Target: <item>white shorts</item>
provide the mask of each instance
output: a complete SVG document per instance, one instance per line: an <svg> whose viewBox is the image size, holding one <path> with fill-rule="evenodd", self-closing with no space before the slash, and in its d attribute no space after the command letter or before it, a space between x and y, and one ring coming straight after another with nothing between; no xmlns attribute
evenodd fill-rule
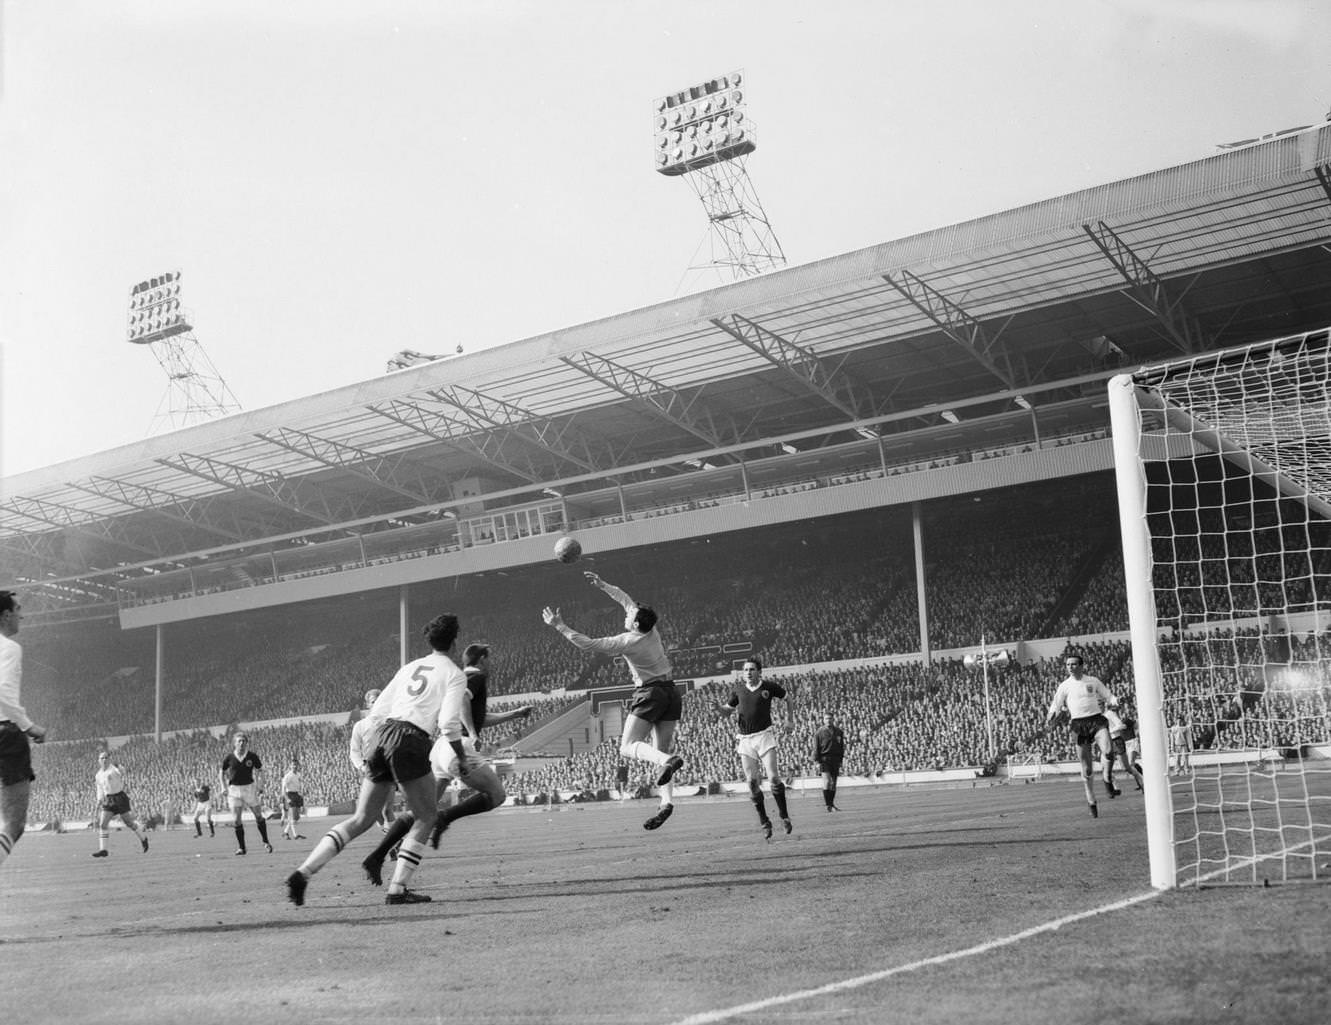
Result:
<svg viewBox="0 0 1331 1025"><path fill-rule="evenodd" d="M768 753L775 750L779 746L777 736L774 730L770 728L759 732L739 735L736 742L736 751L743 757L760 760Z"/></svg>
<svg viewBox="0 0 1331 1025"><path fill-rule="evenodd" d="M460 766L456 755L451 745L447 740L441 738L436 740L430 751L431 768L436 780L455 779L460 775ZM470 737L464 737L461 742L468 759L489 766L489 760L479 756L474 740Z"/></svg>
<svg viewBox="0 0 1331 1025"><path fill-rule="evenodd" d="M256 785L252 783L245 785L228 785L228 801L232 811L249 809L258 814L262 814L262 804L259 797Z"/></svg>
<svg viewBox="0 0 1331 1025"><path fill-rule="evenodd" d="M211 810L211 802L196 802L194 813L194 815L201 815L210 814Z"/></svg>

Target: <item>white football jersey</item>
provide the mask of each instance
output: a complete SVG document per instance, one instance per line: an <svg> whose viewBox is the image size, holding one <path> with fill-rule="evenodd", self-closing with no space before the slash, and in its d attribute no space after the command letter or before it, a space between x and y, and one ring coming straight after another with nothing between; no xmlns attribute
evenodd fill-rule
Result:
<svg viewBox="0 0 1331 1025"><path fill-rule="evenodd" d="M467 696L466 675L446 654L435 652L404 665L383 690L368 712L368 717L378 721L390 718L410 722L432 736L437 732L446 740L456 740L462 738L462 709Z"/></svg>

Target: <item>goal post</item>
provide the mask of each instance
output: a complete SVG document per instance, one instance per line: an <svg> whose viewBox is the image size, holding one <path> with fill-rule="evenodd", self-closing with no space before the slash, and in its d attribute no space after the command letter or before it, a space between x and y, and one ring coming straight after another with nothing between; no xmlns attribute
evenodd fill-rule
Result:
<svg viewBox="0 0 1331 1025"><path fill-rule="evenodd" d="M1165 363L1113 378L1108 388L1137 713L1142 754L1151 884L1156 887L1325 880L1331 877L1331 616L1331 332L1322 330ZM1171 762L1171 731L1177 746L1194 747L1187 772Z"/></svg>

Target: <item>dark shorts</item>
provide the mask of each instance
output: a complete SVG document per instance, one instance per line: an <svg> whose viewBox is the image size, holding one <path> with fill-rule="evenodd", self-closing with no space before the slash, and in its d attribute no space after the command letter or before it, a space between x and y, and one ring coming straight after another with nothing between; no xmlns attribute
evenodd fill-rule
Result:
<svg viewBox="0 0 1331 1025"><path fill-rule="evenodd" d="M0 785L13 785L34 780L35 776L32 771L29 738L16 724L6 723L0 727Z"/></svg>
<svg viewBox="0 0 1331 1025"><path fill-rule="evenodd" d="M678 721L682 714L682 699L673 681L662 681L642 686L635 689L625 711L651 724L662 722Z"/></svg>
<svg viewBox="0 0 1331 1025"><path fill-rule="evenodd" d="M432 774L430 759L431 740L427 733L411 723L389 718L376 729L372 741L374 746L367 760L367 778L374 783L405 783Z"/></svg>
<svg viewBox="0 0 1331 1025"><path fill-rule="evenodd" d="M293 791L289 791L285 794L288 807L299 809L304 808L304 803L302 795Z"/></svg>
<svg viewBox="0 0 1331 1025"><path fill-rule="evenodd" d="M1091 716L1072 719L1070 723L1072 733L1080 744L1089 744L1095 741L1097 733L1101 730L1108 730L1108 722L1104 715L1098 714Z"/></svg>
<svg viewBox="0 0 1331 1025"><path fill-rule="evenodd" d="M833 777L837 777L840 773L841 763L819 763L820 773Z"/></svg>
<svg viewBox="0 0 1331 1025"><path fill-rule="evenodd" d="M101 809L114 815L120 815L129 812L131 808L129 796L124 790L118 793L107 795L101 803Z"/></svg>

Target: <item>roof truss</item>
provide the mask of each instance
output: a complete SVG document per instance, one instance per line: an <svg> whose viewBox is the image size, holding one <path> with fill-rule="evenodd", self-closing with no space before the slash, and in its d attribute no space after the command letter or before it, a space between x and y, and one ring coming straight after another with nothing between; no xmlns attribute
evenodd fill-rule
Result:
<svg viewBox="0 0 1331 1025"><path fill-rule="evenodd" d="M1154 316L1164 329L1168 340L1186 355L1200 351L1204 347L1205 335L1195 318L1184 305L1181 298L1172 296L1165 284L1137 254L1114 232L1102 220L1095 225L1083 224L1083 230L1130 286L1124 292L1129 298Z"/></svg>
<svg viewBox="0 0 1331 1025"><path fill-rule="evenodd" d="M811 393L820 397L852 420L864 419L875 414L864 401L859 400L851 380L836 367L830 369L816 353L739 314L732 314L727 318L711 320L714 325L780 368Z"/></svg>
<svg viewBox="0 0 1331 1025"><path fill-rule="evenodd" d="M884 274L883 278L942 330L944 334L958 344L1007 388L1014 389L1018 387L1006 349L999 346L996 337L991 337L982 324L958 304L908 270L899 270L896 275Z"/></svg>
<svg viewBox="0 0 1331 1025"><path fill-rule="evenodd" d="M710 447L719 448L741 441L740 432L733 423L723 421L720 426L709 411L697 401L702 388L697 389L690 395L600 355L585 351L571 356L560 356L561 361L617 392L640 403L661 418L702 440Z"/></svg>

